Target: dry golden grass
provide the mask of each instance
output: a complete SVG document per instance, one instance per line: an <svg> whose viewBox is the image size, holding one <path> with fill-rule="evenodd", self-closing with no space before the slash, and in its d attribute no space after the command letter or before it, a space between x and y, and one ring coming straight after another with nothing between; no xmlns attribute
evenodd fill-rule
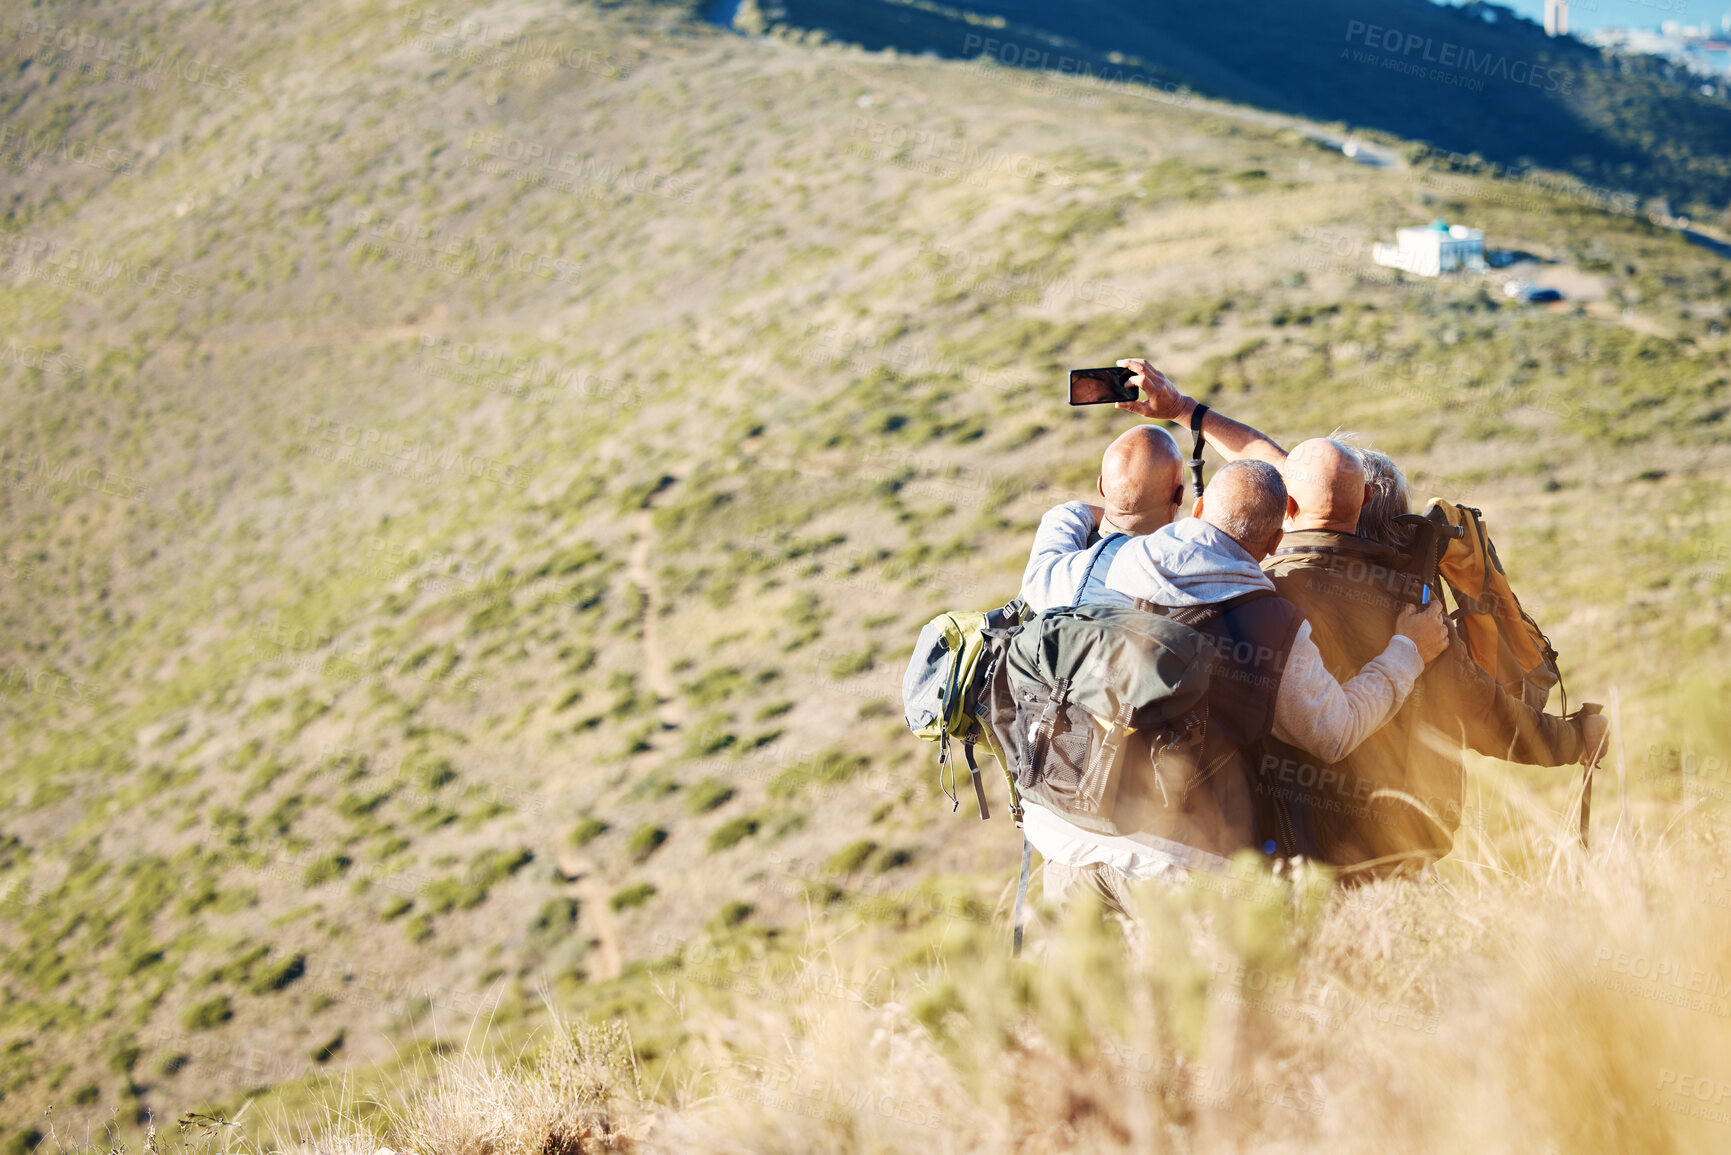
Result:
<svg viewBox="0 0 1731 1155"><path fill-rule="evenodd" d="M1536 801L1514 799L1530 817L1497 841L1522 864L1491 863L1499 848L1476 836L1431 877L1342 889L1315 872L1277 879L1248 860L1228 875L1142 889L1139 927L1128 932L1086 907L1047 917L1024 961L1010 960L1003 926L958 927L937 950L886 984L870 941L838 940L812 953L801 998L757 1000L726 1015L692 1004L689 1060L676 1086L643 1102L630 1064L609 1049L618 1038L594 1027L559 1031L536 1060L516 1068L465 1054L440 1061L432 1086L372 1139L336 1133L318 1151L364 1150L370 1142L433 1155L632 1149L719 1152L1051 1151L1658 1152L1722 1150L1731 1134L1731 857L1726 826L1703 820L1655 831L1622 831L1588 854ZM682 1008L686 994L673 982L662 995Z"/></svg>

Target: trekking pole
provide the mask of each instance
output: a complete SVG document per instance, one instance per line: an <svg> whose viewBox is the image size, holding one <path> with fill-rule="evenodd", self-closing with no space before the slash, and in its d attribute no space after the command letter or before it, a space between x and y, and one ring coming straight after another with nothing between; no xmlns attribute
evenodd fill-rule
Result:
<svg viewBox="0 0 1731 1155"><path fill-rule="evenodd" d="M1024 935L1026 912L1026 901L1030 872L1032 847L1025 834L1013 920L1013 935L1012 958L1020 958Z"/></svg>
<svg viewBox="0 0 1731 1155"><path fill-rule="evenodd" d="M1620 695L1618 687L1613 683L1610 694L1612 722L1611 726L1617 746L1617 757L1616 761L1619 801L1619 816L1613 839L1623 835L1628 818L1626 759L1620 712Z"/></svg>
<svg viewBox="0 0 1731 1155"><path fill-rule="evenodd" d="M1592 753L1592 757L1586 762L1583 773L1583 782L1579 826L1579 840L1583 849L1589 848L1589 831L1591 799L1594 769L1604 752L1602 748ZM1584 703L1572 714L1567 716L1572 719L1585 715L1602 713L1602 705L1595 703Z"/></svg>

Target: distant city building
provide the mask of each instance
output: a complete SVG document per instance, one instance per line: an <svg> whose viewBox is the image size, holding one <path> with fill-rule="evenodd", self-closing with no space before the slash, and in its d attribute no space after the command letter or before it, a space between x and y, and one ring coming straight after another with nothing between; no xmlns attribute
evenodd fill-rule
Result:
<svg viewBox="0 0 1731 1155"><path fill-rule="evenodd" d="M1451 227L1439 218L1430 225L1398 229L1396 245L1375 244L1371 253L1376 263L1418 275L1434 276L1463 269L1482 270L1486 268L1483 230L1457 225Z"/></svg>
<svg viewBox="0 0 1731 1155"><path fill-rule="evenodd" d="M1544 24L1547 34L1552 37L1568 35L1568 0L1545 0Z"/></svg>
<svg viewBox="0 0 1731 1155"><path fill-rule="evenodd" d="M1731 73L1731 40L1717 33L1711 24L1685 25L1676 21L1665 21L1658 30L1638 28L1601 28L1584 34L1581 39L1608 52L1629 55L1649 55L1664 58L1698 76L1722 78ZM1721 32L1731 25L1731 13L1721 20Z"/></svg>

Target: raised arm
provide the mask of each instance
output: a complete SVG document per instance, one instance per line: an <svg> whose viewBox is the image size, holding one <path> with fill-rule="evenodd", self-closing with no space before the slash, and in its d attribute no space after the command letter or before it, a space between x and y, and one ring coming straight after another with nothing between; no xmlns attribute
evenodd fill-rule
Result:
<svg viewBox="0 0 1731 1155"><path fill-rule="evenodd" d="M1081 571L1086 565L1088 539L1100 523L1101 509L1078 501L1054 507L1043 516L1024 573L1020 596L1036 613L1056 605L1070 604Z"/></svg>
<svg viewBox="0 0 1731 1155"><path fill-rule="evenodd" d="M1132 402L1118 402L1115 407L1152 419L1172 420L1187 430L1197 404L1195 400L1181 393L1165 375L1145 359L1133 358L1116 362L1119 366L1131 368L1136 374L1129 381L1142 391L1142 398ZM1284 465L1287 454L1278 444L1257 430L1209 409L1205 414L1202 429L1205 442L1230 461L1248 458L1266 461L1278 467Z"/></svg>

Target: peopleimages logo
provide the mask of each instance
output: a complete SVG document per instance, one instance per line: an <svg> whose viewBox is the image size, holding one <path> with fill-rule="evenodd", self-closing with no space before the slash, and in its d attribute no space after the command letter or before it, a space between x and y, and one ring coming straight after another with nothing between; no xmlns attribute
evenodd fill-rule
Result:
<svg viewBox="0 0 1731 1155"><path fill-rule="evenodd" d="M228 91L245 91L248 83L245 76L208 58L188 57L184 48L153 50L144 44L95 34L82 25L61 25L25 18L15 28L15 38L26 41L36 50L88 56L117 68L128 68L145 75L173 75L188 83Z"/></svg>
<svg viewBox="0 0 1731 1155"><path fill-rule="evenodd" d="M1382 59L1383 67L1403 66L1402 71L1421 72L1420 63L1435 64L1432 79L1450 79L1461 73L1499 79L1549 92L1570 92L1573 78L1561 70L1523 60L1511 61L1506 55L1481 51L1455 43L1358 20L1348 20L1345 39L1348 44L1362 44L1364 49L1393 54L1400 60ZM1361 63L1373 62L1365 54L1343 49L1341 55ZM1442 70L1460 70L1454 74Z"/></svg>

